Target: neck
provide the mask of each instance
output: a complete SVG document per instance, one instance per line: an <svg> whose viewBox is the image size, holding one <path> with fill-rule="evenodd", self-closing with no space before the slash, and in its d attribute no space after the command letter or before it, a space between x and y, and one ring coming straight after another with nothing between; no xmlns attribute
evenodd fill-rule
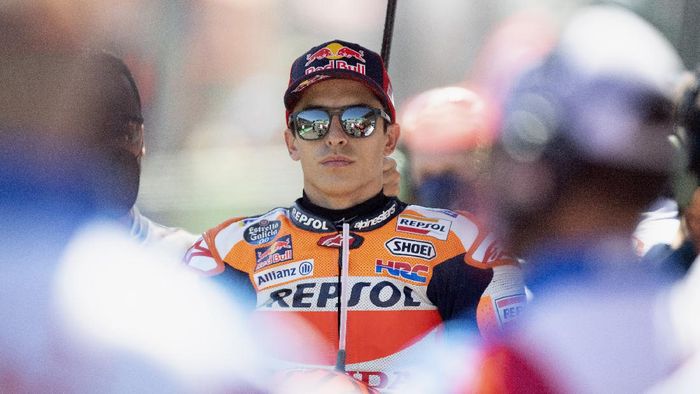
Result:
<svg viewBox="0 0 700 394"><path fill-rule="evenodd" d="M381 192L367 200L348 208L340 209L331 209L319 206L311 201L306 193L304 193L302 199L299 200L300 205L308 211L333 221L347 221L357 217L380 209L386 205L389 199Z"/></svg>
<svg viewBox="0 0 700 394"><path fill-rule="evenodd" d="M304 197L313 204L320 207L328 209L337 210L346 209L357 205L370 199L378 194L382 193L381 183L375 187L360 187L351 192L346 192L334 194L325 193L311 185L306 184L304 188Z"/></svg>

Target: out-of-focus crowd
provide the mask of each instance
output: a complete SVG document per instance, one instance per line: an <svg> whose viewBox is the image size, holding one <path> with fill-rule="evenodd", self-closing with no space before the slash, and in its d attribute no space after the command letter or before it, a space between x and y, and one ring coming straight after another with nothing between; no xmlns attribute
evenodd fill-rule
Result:
<svg viewBox="0 0 700 394"><path fill-rule="evenodd" d="M0 260L0 392L445 392L505 393L694 392L700 385L698 358L700 347L700 268L694 263L700 243L700 112L698 75L686 69L673 46L649 22L619 5L581 7L559 27L541 13L516 13L497 27L482 47L466 80L420 92L386 113L344 118L358 103L338 105L337 116L318 103L324 79L345 81L346 73L294 82L294 64L287 94L298 94L293 105L275 98L255 104L234 97L207 130L235 129L243 115L262 110L270 118L281 119L287 104L286 142L289 153L304 169L304 195L298 206L326 214L335 223L351 223L359 205L325 208L309 193L315 182L303 151L313 139L361 141L383 122L401 132L396 153L383 161L381 198L397 194L401 200L440 211L440 220L418 216L394 228L402 236L380 241L389 253L422 262L435 258L435 239L464 242L464 262L481 252L484 264L506 258L481 236L469 247L462 232L438 229L468 210L469 223L487 223L517 266L517 280L496 282L500 270L488 266L481 302L470 311L476 320L486 313L482 301L506 283L524 283L522 297L487 298L496 330L487 334L480 319L477 330L432 331L428 346L422 336L406 340L422 344L400 360L407 375L387 377L400 358L381 359L387 370L346 372L343 338L336 365L296 365L277 355L294 351L313 361L317 349L300 347L320 329L302 318L271 327L250 318L244 289L256 289L253 310L288 302L303 306L318 294L267 292L261 290L305 275L262 267L292 260L292 236L275 238L280 229L274 220L226 222L202 237L149 220L136 206L143 161L148 161L144 132L145 103L152 100L157 65L121 58L85 40L90 33L120 41L119 30L148 25L148 17L131 12L127 1L120 13L100 14L98 2L12 2L0 7L0 230L4 245ZM195 56L210 44L224 61L186 63L191 69L169 69L158 86L174 96L183 92L168 83L168 74L181 72L203 90L222 66L255 68L275 57L284 66L264 68L248 89L286 79L293 53L271 54L230 31L255 32L256 24L275 22L239 1L233 15L197 10L197 2L170 6L184 7L218 21L186 48L168 48L168 34L179 35L178 28L153 30L164 37L142 37L162 45L162 56ZM383 289L396 290L406 305L437 303L434 289L414 293L395 284L437 278L437 267L409 262L400 267L398 261L371 261L370 271L397 277L362 293L367 274L357 275L351 292L343 282L328 297L349 308L373 297L375 306L391 303ZM350 230L338 230L337 244L341 272L347 256L377 233L347 232L397 219L389 209ZM208 89L191 107L158 109L159 127L188 128L186 112L206 111ZM247 226L238 240L253 245L245 257L259 264L249 276L229 260L238 251L219 235L234 236L235 228ZM306 60L369 62L370 54L344 42L344 52L319 52ZM480 272L471 283L450 283L446 291L468 292L483 280ZM200 256L228 265L199 270L190 263ZM298 226L316 226L313 217L291 210ZM232 268L243 282L208 279ZM382 102L392 83L386 81L369 95ZM152 141L155 146L179 145L183 132L166 141ZM154 2L153 11L189 15ZM353 319L338 312L338 331L351 330L343 319ZM230 144L247 143L240 132L232 132ZM451 324L441 304L439 327ZM401 324L411 326L412 318L401 315ZM392 332L373 333L390 341ZM92 16L78 25L76 15ZM423 231L421 240L404 238ZM229 17L245 26L230 27ZM266 134L252 139L283 138ZM365 81L349 74L352 83Z"/></svg>

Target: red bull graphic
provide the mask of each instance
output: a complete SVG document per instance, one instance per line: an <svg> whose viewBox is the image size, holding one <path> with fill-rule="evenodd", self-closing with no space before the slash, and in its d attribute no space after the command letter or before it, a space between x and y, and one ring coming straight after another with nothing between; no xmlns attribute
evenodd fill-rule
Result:
<svg viewBox="0 0 700 394"><path fill-rule="evenodd" d="M255 269L256 271L270 265L282 262L292 260L293 254L291 235L286 235L277 239L267 246L262 248L257 248L255 251L257 263Z"/></svg>
<svg viewBox="0 0 700 394"><path fill-rule="evenodd" d="M306 56L305 71L305 75L317 71L327 69L344 69L364 74L366 73L364 51L361 50L357 51L340 43L334 42ZM327 64L315 67L310 65L315 61L328 60ZM348 60L353 64L349 64Z"/></svg>

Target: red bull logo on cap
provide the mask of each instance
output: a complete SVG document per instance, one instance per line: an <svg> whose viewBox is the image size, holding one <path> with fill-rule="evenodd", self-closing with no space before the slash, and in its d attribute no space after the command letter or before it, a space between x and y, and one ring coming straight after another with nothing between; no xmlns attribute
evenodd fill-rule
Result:
<svg viewBox="0 0 700 394"><path fill-rule="evenodd" d="M255 250L256 258L256 263L255 271L274 264L291 260L293 257L293 253L291 235L285 235L273 241L272 244L262 248L258 248Z"/></svg>
<svg viewBox="0 0 700 394"><path fill-rule="evenodd" d="M316 71L327 69L345 69L363 74L366 74L364 51L360 50L358 51L336 42L334 42L306 56L305 74L309 74ZM327 64L315 67L309 65L320 60L328 60ZM346 60L349 60L355 64L351 64Z"/></svg>

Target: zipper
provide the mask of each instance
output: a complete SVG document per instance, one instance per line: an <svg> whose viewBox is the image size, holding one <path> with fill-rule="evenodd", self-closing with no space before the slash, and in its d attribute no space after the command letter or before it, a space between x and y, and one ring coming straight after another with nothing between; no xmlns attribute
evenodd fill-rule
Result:
<svg viewBox="0 0 700 394"><path fill-rule="evenodd" d="M340 284L339 321L339 341L337 358L336 363L336 369L345 372L346 356L347 319L348 311L348 302L350 293L349 288L349 223L343 223L342 227L340 271L340 276L339 280Z"/></svg>

